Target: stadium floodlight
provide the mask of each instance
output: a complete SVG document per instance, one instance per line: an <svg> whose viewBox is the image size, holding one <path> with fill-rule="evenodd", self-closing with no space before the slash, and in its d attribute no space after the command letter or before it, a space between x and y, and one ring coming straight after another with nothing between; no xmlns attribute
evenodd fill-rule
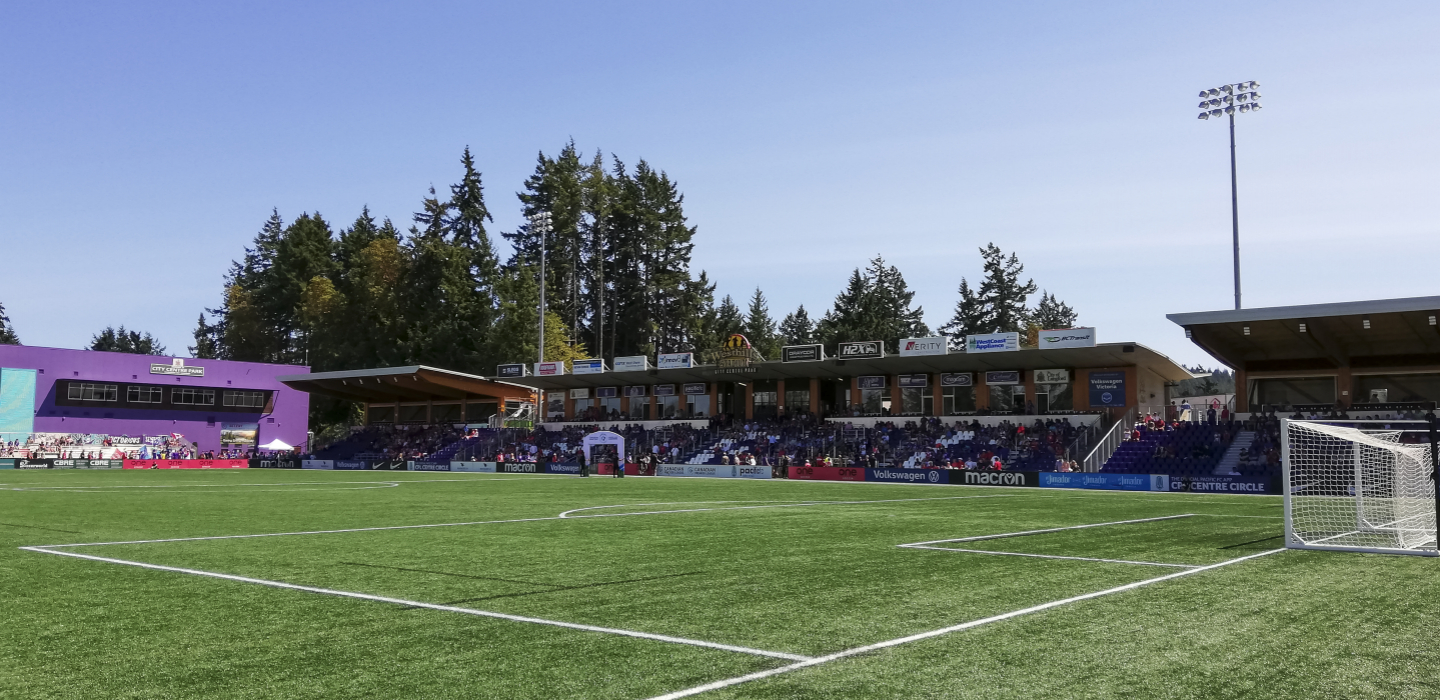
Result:
<svg viewBox="0 0 1440 700"><path fill-rule="evenodd" d="M1234 264L1234 279L1235 309L1241 309L1241 285L1238 226L1238 189L1236 177L1236 155L1234 135L1234 118L1237 113L1244 114L1257 111L1262 107L1258 101L1260 94L1256 91L1260 84L1255 81L1244 81L1200 91L1201 98L1210 98L1199 104L1199 120L1207 120L1228 115L1230 136L1232 201L1232 241Z"/></svg>
<svg viewBox="0 0 1440 700"><path fill-rule="evenodd" d="M552 219L550 211L539 211L529 217L530 227L533 232L537 234L539 241L540 264L539 279L539 339L538 362L544 362L545 329L544 331L546 303L546 249L547 235L552 229Z"/></svg>

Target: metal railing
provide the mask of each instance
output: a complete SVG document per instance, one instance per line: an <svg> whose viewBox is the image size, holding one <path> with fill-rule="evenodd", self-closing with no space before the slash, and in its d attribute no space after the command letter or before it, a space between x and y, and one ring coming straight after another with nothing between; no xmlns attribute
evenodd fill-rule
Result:
<svg viewBox="0 0 1440 700"><path fill-rule="evenodd" d="M1137 413L1137 409L1133 407L1120 416L1098 440L1085 458L1082 465L1082 472L1098 472L1114 453L1134 426Z"/></svg>

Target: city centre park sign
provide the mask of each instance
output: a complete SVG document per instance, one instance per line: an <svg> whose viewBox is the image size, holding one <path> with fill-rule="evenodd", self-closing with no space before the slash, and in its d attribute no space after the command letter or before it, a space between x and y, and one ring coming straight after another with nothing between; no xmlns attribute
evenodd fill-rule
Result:
<svg viewBox="0 0 1440 700"><path fill-rule="evenodd" d="M710 372L715 375L732 374L745 374L757 372L759 368L751 366L753 362L763 362L764 360L753 348L748 338L741 334L732 334L725 341L719 349L708 353L708 359L717 367Z"/></svg>
<svg viewBox="0 0 1440 700"><path fill-rule="evenodd" d="M150 367L150 374L172 376L205 377L205 369L201 366L186 366L183 359L179 358L174 358L171 364L165 364L153 363Z"/></svg>

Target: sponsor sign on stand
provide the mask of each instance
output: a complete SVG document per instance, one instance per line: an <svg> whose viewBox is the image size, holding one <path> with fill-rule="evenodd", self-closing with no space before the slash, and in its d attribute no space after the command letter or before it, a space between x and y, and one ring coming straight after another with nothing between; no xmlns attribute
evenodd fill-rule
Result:
<svg viewBox="0 0 1440 700"><path fill-rule="evenodd" d="M53 468L96 469L118 469L123 467L123 460L107 459L55 459L51 460Z"/></svg>
<svg viewBox="0 0 1440 700"><path fill-rule="evenodd" d="M528 365L521 363L505 364L497 366L497 376L504 378L519 378L528 376Z"/></svg>
<svg viewBox="0 0 1440 700"><path fill-rule="evenodd" d="M452 461L450 464L450 472L457 472L493 473L497 472L497 462Z"/></svg>
<svg viewBox="0 0 1440 700"><path fill-rule="evenodd" d="M922 338L904 338L899 343L899 356L919 356L944 355L948 353L948 339L944 336Z"/></svg>
<svg viewBox="0 0 1440 700"><path fill-rule="evenodd" d="M945 373L940 375L940 382L943 387L966 387L973 386L974 378L973 373Z"/></svg>
<svg viewBox="0 0 1440 700"><path fill-rule="evenodd" d="M824 346L819 344L812 344L810 345L786 346L782 348L782 362L805 362L822 361L825 359Z"/></svg>
<svg viewBox="0 0 1440 700"><path fill-rule="evenodd" d="M885 357L885 348L883 343L879 341L840 342L838 349L837 359L876 359Z"/></svg>
<svg viewBox="0 0 1440 700"><path fill-rule="evenodd" d="M588 388L577 388L569 390L569 398L574 399L588 399L590 396Z"/></svg>
<svg viewBox="0 0 1440 700"><path fill-rule="evenodd" d="M332 469L339 470L367 470L369 466L368 462L359 460L336 460Z"/></svg>
<svg viewBox="0 0 1440 700"><path fill-rule="evenodd" d="M1269 485L1268 479L1259 479L1251 477L1227 476L1196 476L1188 477L1170 476L1169 481L1169 490L1176 491L1230 493L1267 493Z"/></svg>
<svg viewBox="0 0 1440 700"><path fill-rule="evenodd" d="M544 473L543 465L533 462L507 462L496 464L496 471L503 473Z"/></svg>
<svg viewBox="0 0 1440 700"><path fill-rule="evenodd" d="M616 357L613 361L613 371L617 372L638 371L648 371L649 367L648 357L644 356L629 356L625 357Z"/></svg>
<svg viewBox="0 0 1440 700"><path fill-rule="evenodd" d="M1120 407L1126 405L1126 379L1124 371L1091 371L1088 376L1089 384L1090 406L1095 407Z"/></svg>
<svg viewBox="0 0 1440 700"><path fill-rule="evenodd" d="M657 361L656 365L657 369L672 369L693 368L693 353L662 353L657 355Z"/></svg>
<svg viewBox="0 0 1440 700"><path fill-rule="evenodd" d="M865 469L864 481L935 484L950 483L948 478L950 470L930 469L883 468Z"/></svg>
<svg viewBox="0 0 1440 700"><path fill-rule="evenodd" d="M929 374L907 374L897 376L897 386L904 388L923 388L928 386Z"/></svg>
<svg viewBox="0 0 1440 700"><path fill-rule="evenodd" d="M170 365L154 363L150 367L150 374L161 375L187 377L205 377L205 368L198 366L186 366L183 359L175 358Z"/></svg>
<svg viewBox="0 0 1440 700"><path fill-rule="evenodd" d="M249 460L249 468L284 469L298 469L302 468L302 461L295 458L259 458Z"/></svg>
<svg viewBox="0 0 1440 700"><path fill-rule="evenodd" d="M738 478L767 479L771 477L771 470L769 466L727 465L658 464L655 468L655 476L688 477L730 478Z"/></svg>
<svg viewBox="0 0 1440 700"><path fill-rule="evenodd" d="M0 458L0 469L15 469L17 460L9 458Z"/></svg>
<svg viewBox="0 0 1440 700"><path fill-rule="evenodd" d="M1168 475L1092 473L1072 472L1039 472L1040 487L1059 488L1074 488L1137 491L1170 491Z"/></svg>
<svg viewBox="0 0 1440 700"><path fill-rule="evenodd" d="M616 398L618 395L618 387L596 387L596 398Z"/></svg>
<svg viewBox="0 0 1440 700"><path fill-rule="evenodd" d="M861 376L857 378L858 388L863 389L882 389L886 388L886 376L882 375L874 375L872 376Z"/></svg>
<svg viewBox="0 0 1440 700"><path fill-rule="evenodd" d="M123 469L218 469L249 468L249 460L243 459L200 459L178 460L135 460L127 459L122 462Z"/></svg>
<svg viewBox="0 0 1440 700"><path fill-rule="evenodd" d="M408 470L408 464L406 460L391 459L393 460L374 460L367 462L368 470Z"/></svg>
<svg viewBox="0 0 1440 700"><path fill-rule="evenodd" d="M708 388L706 383L688 383L683 385L683 391L685 395L703 395L708 393Z"/></svg>
<svg viewBox="0 0 1440 700"><path fill-rule="evenodd" d="M966 349L968 353L1002 352L1019 350L1019 332L1009 332L1008 333L974 334L966 336Z"/></svg>
<svg viewBox="0 0 1440 700"><path fill-rule="evenodd" d="M571 372L575 375L600 374L605 373L605 368L603 359L585 359L571 361Z"/></svg>
<svg viewBox="0 0 1440 700"><path fill-rule="evenodd" d="M14 460L14 468L19 469L47 469L51 468L51 460L47 459L25 459L23 458Z"/></svg>
<svg viewBox="0 0 1440 700"><path fill-rule="evenodd" d="M1038 369L1033 371L1033 379L1036 384L1068 384L1070 379L1068 370L1060 369Z"/></svg>
<svg viewBox="0 0 1440 700"><path fill-rule="evenodd" d="M987 385L1018 385L1022 383L1020 371L991 371L985 373L985 381Z"/></svg>
<svg viewBox="0 0 1440 700"><path fill-rule="evenodd" d="M1094 347L1096 343L1096 335L1094 327L1057 330L1041 330L1038 335L1038 345L1040 349Z"/></svg>
<svg viewBox="0 0 1440 700"><path fill-rule="evenodd" d="M965 470L954 472L949 483L954 484L996 486L1029 487L1036 487L1040 485L1038 472L980 471Z"/></svg>
<svg viewBox="0 0 1440 700"><path fill-rule="evenodd" d="M545 473L566 474L571 474L578 475L580 472L580 467L576 464L552 463L545 464Z"/></svg>
<svg viewBox="0 0 1440 700"><path fill-rule="evenodd" d="M789 468L788 479L814 480L857 481L865 481L866 470L859 467L841 467L793 466Z"/></svg>
<svg viewBox="0 0 1440 700"><path fill-rule="evenodd" d="M407 461L407 470L412 471L450 471L450 463L423 462L417 461ZM340 469L345 468L338 465L345 463L336 461L336 469Z"/></svg>
<svg viewBox="0 0 1440 700"><path fill-rule="evenodd" d="M675 396L675 384L658 384L653 386L653 394L658 397L665 396Z"/></svg>
<svg viewBox="0 0 1440 700"><path fill-rule="evenodd" d="M560 362L547 362L535 363L535 376L558 376L566 374L564 361Z"/></svg>
<svg viewBox="0 0 1440 700"><path fill-rule="evenodd" d="M643 397L647 396L647 385L633 385L624 387L624 396L629 397Z"/></svg>
<svg viewBox="0 0 1440 700"><path fill-rule="evenodd" d="M302 469L317 469L330 470L334 469L334 464L333 460L302 460L300 465Z"/></svg>

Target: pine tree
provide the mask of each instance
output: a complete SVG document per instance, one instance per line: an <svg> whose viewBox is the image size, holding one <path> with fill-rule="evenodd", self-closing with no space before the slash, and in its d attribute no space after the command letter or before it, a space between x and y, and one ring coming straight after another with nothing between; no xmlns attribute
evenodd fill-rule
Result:
<svg viewBox="0 0 1440 700"><path fill-rule="evenodd" d="M998 247L991 243L981 250L985 276L978 291L985 313L983 323L986 330L979 332L1019 332L1025 330L1029 321L1028 296L1038 290L1033 280L1027 279L1023 284L1019 281L1024 268L1014 253L1006 257Z"/></svg>
<svg viewBox="0 0 1440 700"><path fill-rule="evenodd" d="M21 345L20 341L5 311L3 304L0 304L0 344Z"/></svg>
<svg viewBox="0 0 1440 700"><path fill-rule="evenodd" d="M802 303L796 311L786 315L779 325L778 333L785 345L799 345L815 343L815 327Z"/></svg>
<svg viewBox="0 0 1440 700"><path fill-rule="evenodd" d="M1079 316L1071 307L1055 298L1052 294L1043 291L1040 301L1030 315L1032 324L1043 330L1050 329L1066 329L1074 327Z"/></svg>
<svg viewBox="0 0 1440 700"><path fill-rule="evenodd" d="M744 316L730 295L726 295L716 308L714 317L713 334L721 342L735 334L743 334L745 329L745 320Z"/></svg>
<svg viewBox="0 0 1440 700"><path fill-rule="evenodd" d="M964 337L973 334L992 332L986 324L987 318L984 302L970 287L967 280L962 278L958 292L960 298L956 305L954 314L950 320L940 328L941 333L951 337L950 346L957 349L964 346Z"/></svg>
<svg viewBox="0 0 1440 700"><path fill-rule="evenodd" d="M190 357L197 359L219 359L219 350L217 338L216 327L207 323L206 316L203 311L199 316L194 334L195 345L187 347Z"/></svg>
<svg viewBox="0 0 1440 700"><path fill-rule="evenodd" d="M166 355L166 348L153 336L147 332L129 331L122 325L117 328L113 327L107 327L99 333L92 337L90 350L127 353L146 355Z"/></svg>
<svg viewBox="0 0 1440 700"><path fill-rule="evenodd" d="M744 326L744 334L751 343L752 347L763 357L770 360L779 359L781 345L775 322L769 313L768 303L761 289L757 287L751 299Z"/></svg>
<svg viewBox="0 0 1440 700"><path fill-rule="evenodd" d="M919 307L911 308L914 292L910 290L898 268L886 265L882 257L876 256L867 266L864 275L858 268L853 271L845 289L836 298L834 306L822 319L817 327L817 334L823 343L830 345L847 341L874 340L883 341L892 352L897 350L899 338L925 336L930 332L923 320L923 309Z"/></svg>

